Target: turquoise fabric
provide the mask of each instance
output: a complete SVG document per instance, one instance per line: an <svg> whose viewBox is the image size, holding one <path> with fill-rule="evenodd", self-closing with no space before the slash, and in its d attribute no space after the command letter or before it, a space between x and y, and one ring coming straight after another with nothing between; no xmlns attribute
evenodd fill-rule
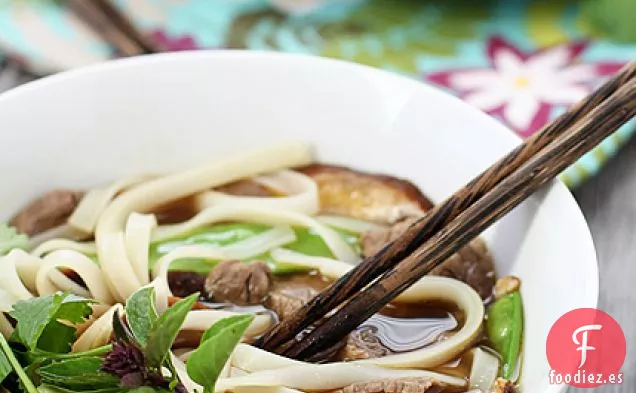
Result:
<svg viewBox="0 0 636 393"><path fill-rule="evenodd" d="M446 89L502 121L524 139L590 91L629 60L636 58L636 45L613 42L591 27L585 17L579 0L530 1L488 0L477 2L470 0L204 0L115 0L116 4L145 32L171 50L186 50L204 48L238 48L292 52L339 58L401 73ZM112 56L112 50L67 10L48 0L19 6L3 5L0 9L0 48L6 53L18 57L39 72L53 72L106 60ZM565 172L561 178L574 187L597 172L634 132L634 126L626 126ZM308 4L312 7L300 9L300 4Z"/></svg>

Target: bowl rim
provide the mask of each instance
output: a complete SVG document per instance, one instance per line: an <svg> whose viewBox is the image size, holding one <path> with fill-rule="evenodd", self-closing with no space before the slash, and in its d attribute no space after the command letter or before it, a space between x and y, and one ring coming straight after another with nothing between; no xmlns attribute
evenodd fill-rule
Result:
<svg viewBox="0 0 636 393"><path fill-rule="evenodd" d="M14 98L38 89L45 89L50 85L54 85L84 75L106 73L116 69L140 66L150 66L156 63L194 61L205 59L226 58L244 58L252 61L267 60L294 61L303 61L316 64L321 63L338 68L346 68L368 73L375 77L379 77L395 84L408 85L442 94L460 103L465 111L473 111L484 117L491 117L482 111L468 104L445 90L432 85L421 79L414 78L401 74L350 61L307 54L254 50L232 49L211 49L207 50L193 50L141 55L133 57L119 58L67 70L31 81L0 93L0 105ZM563 195L561 203L573 204L585 227L582 235L592 248L594 262L589 268L595 279L590 281L595 285L590 290L590 295L594 297L593 307L598 309L599 299L599 284L600 280L598 255L588 223L571 191L560 179L556 178L547 186L559 188ZM520 143L524 140L502 123L500 127L495 127L497 135L514 140L516 144ZM563 393L568 385L550 385L543 393Z"/></svg>

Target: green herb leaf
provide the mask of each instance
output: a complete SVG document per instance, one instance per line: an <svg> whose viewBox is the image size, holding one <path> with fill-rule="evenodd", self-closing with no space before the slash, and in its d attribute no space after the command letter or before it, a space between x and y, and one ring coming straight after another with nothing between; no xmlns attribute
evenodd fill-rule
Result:
<svg viewBox="0 0 636 393"><path fill-rule="evenodd" d="M108 353L112 350L112 344L106 344L106 345L98 347L85 351L81 352L63 353L54 353L45 351L38 349L30 352L33 361L37 361L38 359L55 360L62 360L79 358L86 357L92 357L97 356L104 355Z"/></svg>
<svg viewBox="0 0 636 393"><path fill-rule="evenodd" d="M137 291L130 296L126 303L126 316L128 325L138 343L143 347L146 345L149 333L154 323L158 317L155 305L155 291L153 287L146 287Z"/></svg>
<svg viewBox="0 0 636 393"><path fill-rule="evenodd" d="M57 353L68 353L71 349L71 345L75 338L76 328L63 324L57 321L60 320L67 321L76 324L81 323L92 314L92 310L90 306L90 302L72 295L68 295L62 302L55 315L54 320L50 321L43 331L38 342L38 348L42 350Z"/></svg>
<svg viewBox="0 0 636 393"><path fill-rule="evenodd" d="M38 393L94 393L121 393L138 392L137 389L132 390L129 388L115 387L102 389L92 390L76 390L64 388L58 386L54 386L47 384L43 384L38 387Z"/></svg>
<svg viewBox="0 0 636 393"><path fill-rule="evenodd" d="M7 376L13 371L11 364L8 359L4 353L4 352L0 351L0 383L2 383Z"/></svg>
<svg viewBox="0 0 636 393"><path fill-rule="evenodd" d="M76 330L75 328L61 323L56 320L52 320L46 326L41 335L37 343L37 348L42 349L40 350L56 353L68 353L71 349L72 342L74 342Z"/></svg>
<svg viewBox="0 0 636 393"><path fill-rule="evenodd" d="M196 293L176 303L155 320L149 333L146 345L143 352L148 366L159 368L162 364L176 337L180 328L184 321L188 312L189 312L200 295Z"/></svg>
<svg viewBox="0 0 636 393"><path fill-rule="evenodd" d="M55 316L56 319L67 321L76 324L82 323L92 314L91 301L69 294L64 299L58 311Z"/></svg>
<svg viewBox="0 0 636 393"><path fill-rule="evenodd" d="M12 250L17 248L21 249L25 249L28 244L28 237L23 234L19 234L15 228L7 225L3 223L4 224L0 224L0 255L6 254Z"/></svg>
<svg viewBox="0 0 636 393"><path fill-rule="evenodd" d="M118 387L119 379L117 376L109 374L101 370L103 359L98 357L83 357L85 358L72 359L56 362L46 366L41 367L38 372L43 383L70 389L89 390L112 388Z"/></svg>
<svg viewBox="0 0 636 393"><path fill-rule="evenodd" d="M73 323L79 323L85 320L92 312L90 305L91 301L78 298L65 293L60 293L50 296L40 297L18 302L14 306L10 314L17 322L14 338L31 350L38 348L46 351L63 353L68 352L75 337L76 328L62 324L57 320L64 320Z"/></svg>
<svg viewBox="0 0 636 393"><path fill-rule="evenodd" d="M201 344L205 342L209 339L222 334L227 330L233 329L237 323L242 327L241 323L246 323L245 329L240 332L239 340L244 332L244 330L247 328L254 318L253 315L246 314L244 315L238 315L224 318L220 320L215 323L204 332L201 338L200 343Z"/></svg>
<svg viewBox="0 0 636 393"><path fill-rule="evenodd" d="M0 351L4 357L9 363L17 375L22 387L26 393L37 393L37 390L33 383L29 378L19 362L16 357L8 343L2 334L0 334Z"/></svg>
<svg viewBox="0 0 636 393"><path fill-rule="evenodd" d="M113 332L115 340L121 340L129 343L134 340L136 342L135 338L130 329L121 318L118 311L114 311L112 318L112 324Z"/></svg>
<svg viewBox="0 0 636 393"><path fill-rule="evenodd" d="M206 331L202 337L201 343L197 349L190 355L186 364L188 374L192 380L204 387L205 392L213 392L217 379L233 350L254 318L252 315L239 315L220 320Z"/></svg>
<svg viewBox="0 0 636 393"><path fill-rule="evenodd" d="M165 392L169 392L168 390L155 388L147 386L141 386L143 387L136 388L132 390L128 391L128 393L150 393Z"/></svg>
<svg viewBox="0 0 636 393"><path fill-rule="evenodd" d="M13 310L9 313L18 323L15 333L20 342L30 349L35 349L38 341L45 328L55 315L61 305L65 295L61 294L55 294L57 295L35 298L18 302L13 306Z"/></svg>

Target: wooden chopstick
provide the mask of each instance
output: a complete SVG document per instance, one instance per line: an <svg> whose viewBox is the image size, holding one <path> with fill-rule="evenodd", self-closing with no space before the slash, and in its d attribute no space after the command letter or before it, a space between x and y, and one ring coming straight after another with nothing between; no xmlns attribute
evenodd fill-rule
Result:
<svg viewBox="0 0 636 393"><path fill-rule="evenodd" d="M153 53L166 50L163 46L149 38L138 29L125 14L121 12L113 5L111 0L93 0L95 3L102 11L119 29L123 33L131 40L138 44L139 47L147 53Z"/></svg>
<svg viewBox="0 0 636 393"><path fill-rule="evenodd" d="M594 108L607 99L630 80L636 77L636 62L632 62L607 81L587 98L573 107L479 175L445 201L436 206L421 219L416 222L398 239L385 247L375 255L366 259L315 297L304 307L298 310L291 319L284 320L277 324L258 340L255 345L267 350L280 352L279 347L295 337L304 329L313 324L343 302L366 286L369 282L388 270L412 253L435 233L455 219L460 213L478 200L504 179L515 171L531 157L544 148L565 132Z"/></svg>
<svg viewBox="0 0 636 393"><path fill-rule="evenodd" d="M481 198L466 209L404 260L392 268L345 304L324 322L298 341L294 341L282 352L287 357L305 359L337 342L409 287L473 239L573 163L583 155L636 115L636 79L632 78L607 99L574 124L567 132L529 159L513 173L496 185Z"/></svg>
<svg viewBox="0 0 636 393"><path fill-rule="evenodd" d="M105 41L115 48L120 55L125 56L132 56L158 52L164 49L157 44L153 42L145 36L131 23L129 19L113 6L109 0L67 0L68 7L77 15Z"/></svg>

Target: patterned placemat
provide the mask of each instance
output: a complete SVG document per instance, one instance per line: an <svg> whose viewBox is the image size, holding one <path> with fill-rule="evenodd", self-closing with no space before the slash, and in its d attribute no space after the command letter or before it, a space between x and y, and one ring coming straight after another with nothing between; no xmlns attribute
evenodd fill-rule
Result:
<svg viewBox="0 0 636 393"><path fill-rule="evenodd" d="M606 77L636 56L636 45L612 42L588 24L579 0L479 0L229 0L115 0L116 4L142 29L171 50L186 50L204 48L242 48L311 54L353 61L404 74L442 87L501 120L520 136L525 138L588 93ZM0 49L39 72L53 72L106 60L112 56L112 50L72 14L52 1L6 3L0 9ZM601 145L563 173L562 178L568 185L575 186L597 172L632 134L636 127L628 125L604 141Z"/></svg>

